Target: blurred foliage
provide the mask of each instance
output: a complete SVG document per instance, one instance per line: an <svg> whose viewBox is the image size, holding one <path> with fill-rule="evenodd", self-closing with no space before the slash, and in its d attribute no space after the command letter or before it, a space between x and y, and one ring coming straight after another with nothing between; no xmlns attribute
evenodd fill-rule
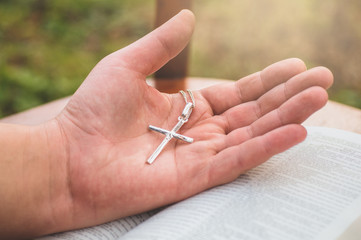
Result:
<svg viewBox="0 0 361 240"><path fill-rule="evenodd" d="M108 54L131 43L149 31L153 25L154 10L155 6L152 2L131 0L113 1L89 0L79 0L75 1L67 0L1 0L0 5L0 117L32 107L73 93L98 61Z"/></svg>
<svg viewBox="0 0 361 240"><path fill-rule="evenodd" d="M197 20L196 28L192 41L190 65L190 75L195 76L231 79L236 79L261 69L274 62L291 57L298 57L304 60L309 67L324 65L331 69L335 77L334 87L330 91L330 97L335 100L361 108L361 2L357 0L308 0L298 1L276 0L229 0L225 1L209 0L205 1L193 0L193 7ZM108 54L131 43L144 35L152 29L155 13L155 1L127 0L79 0L75 1L65 0L0 0L0 117L32 107L73 93L98 61Z"/></svg>
<svg viewBox="0 0 361 240"><path fill-rule="evenodd" d="M333 87L329 90L330 98L340 102L361 108L361 0L330 0L326 1L318 0L289 1L285 0L241 0L233 0L221 1L215 0L199 1L195 0L194 8L197 18L197 25L192 44L192 75L217 78L236 79L262 69L270 64L285 58L298 57L305 61L309 68L321 65L327 67L333 72L335 80Z"/></svg>

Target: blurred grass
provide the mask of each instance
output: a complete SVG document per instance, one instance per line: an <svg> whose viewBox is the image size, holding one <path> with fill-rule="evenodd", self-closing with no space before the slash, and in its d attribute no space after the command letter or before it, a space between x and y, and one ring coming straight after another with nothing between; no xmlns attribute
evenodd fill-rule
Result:
<svg viewBox="0 0 361 240"><path fill-rule="evenodd" d="M304 60L309 67L320 65L328 66L335 75L335 85L330 91L331 99L361 108L361 24L361 3L357 0L306 0L302 1L270 0L229 0L225 1L209 0L205 1L194 0L193 7L197 20L196 30L192 40L190 68L190 75L195 76L232 79L236 79L259 70L276 61L291 57L298 57ZM98 61L106 55L129 44L149 32L153 27L155 11L155 1L127 0L86 0L71 1L67 0L1 0L0 5L0 117L32 107L73 93Z"/></svg>
<svg viewBox="0 0 361 240"><path fill-rule="evenodd" d="M117 1L83 0L74 1L68 0L1 0L0 5L0 117L32 107L73 93L98 61L108 54L133 42L151 29L153 24L154 6L153 2L128 0Z"/></svg>
<svg viewBox="0 0 361 240"><path fill-rule="evenodd" d="M241 0L229 0L225 1L209 0L205 2L195 0L194 8L197 18L197 27L194 35L192 61L192 75L220 78L235 79L257 71L279 60L292 57L297 57L303 59L309 68L321 65L330 68L335 78L334 86L329 90L330 99L361 108L361 0L330 0L326 1L318 0L289 1L285 0Z"/></svg>

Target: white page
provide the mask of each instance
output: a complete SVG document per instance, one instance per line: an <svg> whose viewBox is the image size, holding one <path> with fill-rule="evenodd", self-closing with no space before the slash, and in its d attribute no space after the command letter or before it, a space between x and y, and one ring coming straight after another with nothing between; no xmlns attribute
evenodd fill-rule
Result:
<svg viewBox="0 0 361 240"><path fill-rule="evenodd" d="M232 183L212 189L168 208L149 219L125 235L122 239L278 239L330 239L337 238L361 213L361 135L355 134L334 129L311 127L306 141L287 151L274 157L262 165L243 175Z"/></svg>
<svg viewBox="0 0 361 240"><path fill-rule="evenodd" d="M153 215L155 211L152 212L144 213L120 219L112 222L97 226L88 228L61 233L56 234L37 239L40 240L109 240L116 239L146 220Z"/></svg>

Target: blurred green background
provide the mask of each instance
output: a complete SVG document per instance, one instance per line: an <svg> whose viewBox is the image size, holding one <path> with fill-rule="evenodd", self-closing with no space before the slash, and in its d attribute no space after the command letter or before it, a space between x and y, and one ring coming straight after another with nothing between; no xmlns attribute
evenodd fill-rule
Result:
<svg viewBox="0 0 361 240"><path fill-rule="evenodd" d="M197 19L196 29L192 40L189 76L193 76L232 79L237 79L259 70L274 62L291 57L298 57L304 60L309 68L319 65L327 66L335 75L335 84L329 92L331 99L361 108L361 0L307 0L299 1L277 0L193 0L193 10ZM76 0L0 0L0 118L73 93L98 61L108 54L129 44L153 29L155 15L155 1L127 0Z"/></svg>

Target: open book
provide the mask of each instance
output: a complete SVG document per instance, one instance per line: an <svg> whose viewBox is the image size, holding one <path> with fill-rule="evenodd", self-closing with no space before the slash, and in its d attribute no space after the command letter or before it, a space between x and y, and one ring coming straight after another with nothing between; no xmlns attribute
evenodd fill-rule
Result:
<svg viewBox="0 0 361 240"><path fill-rule="evenodd" d="M242 175L238 179L231 183L211 189L159 211L155 211L128 217L106 224L90 228L52 235L42 238L42 240L129 239L278 239L337 239L355 219L361 216L361 135L334 129L318 127L306 127L309 133L307 139L302 143L281 154L275 156L260 166Z"/></svg>

